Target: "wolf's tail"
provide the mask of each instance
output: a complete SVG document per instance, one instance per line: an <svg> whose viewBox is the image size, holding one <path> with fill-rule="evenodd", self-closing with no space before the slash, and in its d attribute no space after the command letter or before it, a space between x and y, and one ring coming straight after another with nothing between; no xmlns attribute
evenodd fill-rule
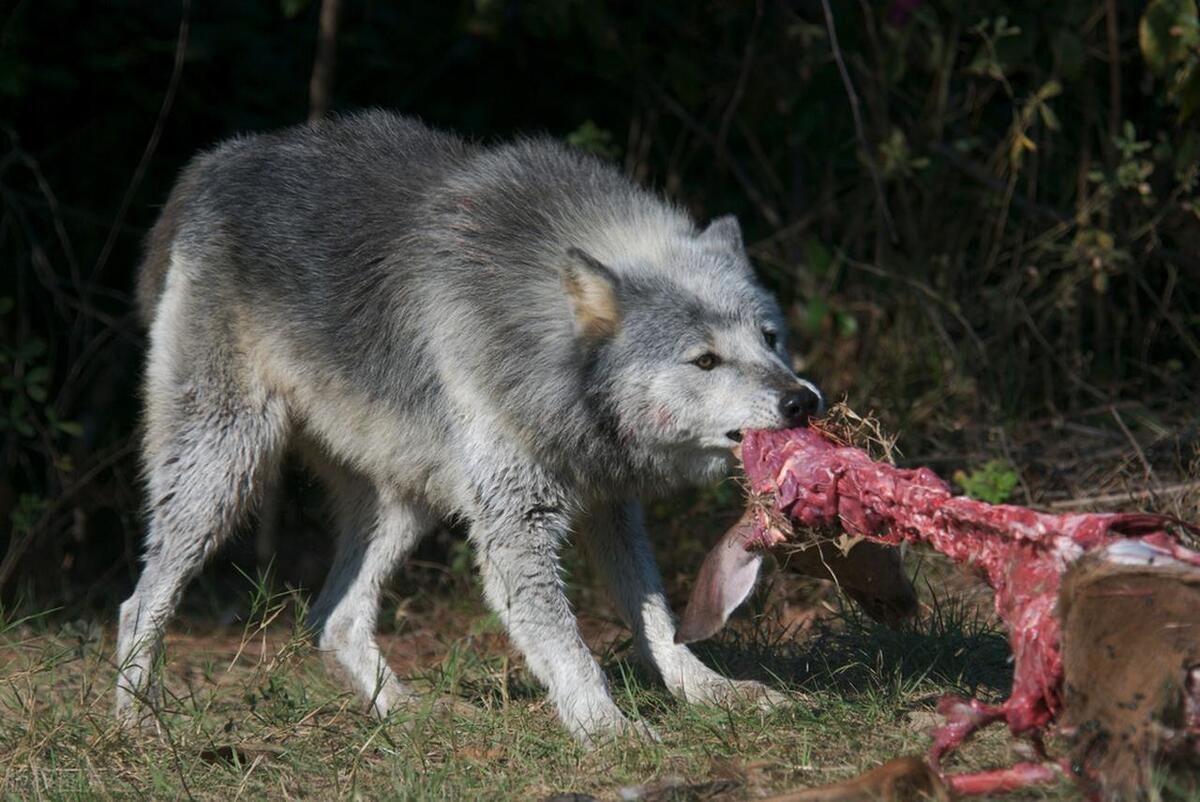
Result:
<svg viewBox="0 0 1200 802"><path fill-rule="evenodd" d="M157 220L146 236L143 249L143 257L138 270L136 292L136 304L140 323L148 330L154 318L156 308L164 290L170 265L172 248L179 231L185 205L192 193L195 182L195 163L183 172L173 188Z"/></svg>

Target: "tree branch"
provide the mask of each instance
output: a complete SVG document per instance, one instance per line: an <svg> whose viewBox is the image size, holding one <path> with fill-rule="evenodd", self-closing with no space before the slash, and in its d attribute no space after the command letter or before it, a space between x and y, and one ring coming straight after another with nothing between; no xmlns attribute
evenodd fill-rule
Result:
<svg viewBox="0 0 1200 802"><path fill-rule="evenodd" d="M336 45L338 24L341 4L339 0L322 0L320 12L317 45L309 87L309 122L318 121L327 115L331 105L336 62Z"/></svg>
<svg viewBox="0 0 1200 802"><path fill-rule="evenodd" d="M829 0L821 0L829 36L832 54L849 100L857 140L870 175L883 220L890 240L894 245L898 240L893 218L888 205L874 155L868 147L861 115L860 102L853 85L841 51Z"/></svg>

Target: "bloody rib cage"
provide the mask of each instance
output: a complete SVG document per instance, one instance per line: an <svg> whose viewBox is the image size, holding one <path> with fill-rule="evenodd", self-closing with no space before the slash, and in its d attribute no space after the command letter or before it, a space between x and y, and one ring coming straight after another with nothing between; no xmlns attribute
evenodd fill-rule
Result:
<svg viewBox="0 0 1200 802"><path fill-rule="evenodd" d="M1064 707L1063 634L1058 605L1064 575L1076 565L1130 566L1135 571L1166 569L1192 589L1200 588L1200 555L1182 546L1168 531L1174 524L1196 530L1169 517L1140 513L1050 515L1014 505L994 505L954 495L946 484L927 468L902 469L874 460L862 449L841 444L814 429L746 433L741 454L752 497L747 516L708 557L700 579L723 576L716 563L729 563L733 554L771 549L794 538L794 529L838 528L850 535L892 545L904 542L925 544L984 578L994 591L996 611L1008 630L1014 673L1011 697L995 706L978 700L946 697L938 707L945 721L935 729L929 759L934 767L978 728L1004 720L1014 735L1029 735L1042 760L982 774L945 777L947 784L959 794L986 794L1039 782L1057 781L1063 771L1078 775L1104 763L1073 752L1070 758L1053 762L1044 754L1041 733L1058 718ZM1200 755L1200 715L1186 714L1172 732L1174 748ZM1187 632L1180 659L1200 662L1200 612L1189 622L1163 622ZM705 592L700 581L683 619L686 626L704 614L693 610ZM1200 669L1178 666L1180 689ZM1113 777L1089 777L1101 790L1116 787ZM1180 709L1200 710L1200 696L1180 701ZM716 613L722 622L729 609Z"/></svg>

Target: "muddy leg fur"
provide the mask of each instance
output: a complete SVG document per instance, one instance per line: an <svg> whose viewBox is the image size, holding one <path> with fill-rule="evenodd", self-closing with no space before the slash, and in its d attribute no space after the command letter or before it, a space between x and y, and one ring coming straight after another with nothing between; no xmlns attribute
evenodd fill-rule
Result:
<svg viewBox="0 0 1200 802"><path fill-rule="evenodd" d="M397 567L427 533L436 527L436 519L423 504L400 500L375 490L367 481L345 474L329 482L336 504L339 535L336 558L324 586L309 616L308 625L316 634L320 650L381 718L398 705L415 700L415 693L403 685L388 666L374 636L382 591Z"/></svg>
<svg viewBox="0 0 1200 802"><path fill-rule="evenodd" d="M752 700L765 707L783 702L787 697L756 682L730 680L707 667L684 645L674 643L676 622L668 604L644 525L641 507L636 501L593 509L582 521L583 536L581 542L590 560L607 585L619 614L633 633L636 646L643 659L655 668L672 694L688 702L724 704L734 700Z"/></svg>

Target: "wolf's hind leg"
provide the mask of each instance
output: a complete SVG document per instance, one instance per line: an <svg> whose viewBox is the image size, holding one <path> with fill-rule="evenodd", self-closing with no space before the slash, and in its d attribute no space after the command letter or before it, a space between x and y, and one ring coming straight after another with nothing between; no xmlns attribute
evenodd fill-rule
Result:
<svg viewBox="0 0 1200 802"><path fill-rule="evenodd" d="M584 536L581 541L591 561L606 583L620 615L633 632L638 651L660 673L665 684L672 693L688 702L721 703L736 700L753 701L764 707L782 702L786 697L756 682L731 680L708 668L684 645L674 643L676 626L645 530L640 505L634 501L595 509L582 522Z"/></svg>
<svg viewBox="0 0 1200 802"><path fill-rule="evenodd" d="M319 648L329 656L361 696L367 700L376 714L382 717L397 705L412 700L414 693L403 685L388 666L376 640L375 629L382 591L395 569L425 535L435 528L437 520L422 503L384 498L364 480L344 475L330 481L335 498L339 528L337 554L323 588L309 615L308 625L317 635Z"/></svg>
<svg viewBox="0 0 1200 802"><path fill-rule="evenodd" d="M147 436L147 464L150 518L143 572L132 595L120 608L116 661L118 670L116 708L118 719L127 724L139 724L146 712L139 702L150 700L152 665L159 651L164 628L172 616L187 582L199 571L205 561L237 526L277 467L287 424L283 401L269 394L255 401L190 386L175 398L152 397Z"/></svg>

